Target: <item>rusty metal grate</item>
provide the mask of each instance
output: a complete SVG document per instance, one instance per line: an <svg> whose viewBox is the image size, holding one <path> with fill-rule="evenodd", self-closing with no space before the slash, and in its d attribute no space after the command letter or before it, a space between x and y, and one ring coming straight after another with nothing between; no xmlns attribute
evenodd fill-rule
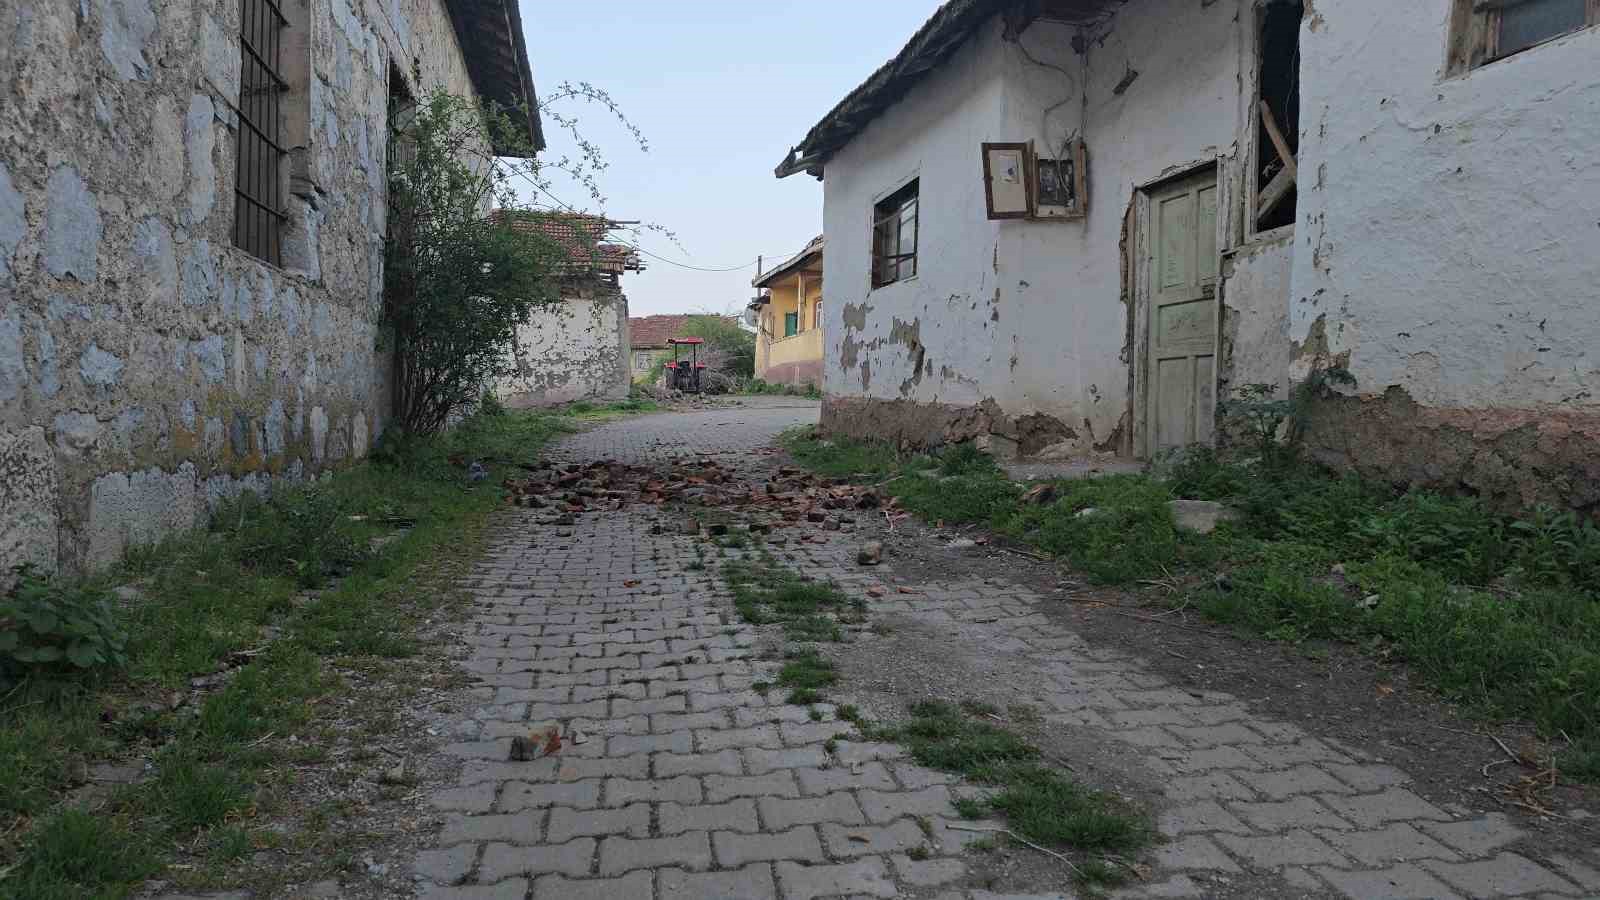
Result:
<svg viewBox="0 0 1600 900"><path fill-rule="evenodd" d="M283 212L282 162L285 156L281 131L281 103L288 86L281 73L282 29L289 24L273 0L242 0L241 49L242 68L235 190L234 244L273 265L281 264Z"/></svg>

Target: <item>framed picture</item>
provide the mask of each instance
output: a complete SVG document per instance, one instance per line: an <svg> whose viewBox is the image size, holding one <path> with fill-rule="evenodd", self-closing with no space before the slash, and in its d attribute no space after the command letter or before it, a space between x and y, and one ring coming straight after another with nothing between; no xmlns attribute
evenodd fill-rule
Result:
<svg viewBox="0 0 1600 900"><path fill-rule="evenodd" d="M1037 158L1032 160L1034 175L1034 218L1081 218L1087 213L1086 166L1086 145L1079 138L1068 146L1064 157L1056 159Z"/></svg>
<svg viewBox="0 0 1600 900"><path fill-rule="evenodd" d="M982 152L987 218L992 219L1027 218L1033 210L1032 179L1029 148L1026 143L987 143L982 143Z"/></svg>

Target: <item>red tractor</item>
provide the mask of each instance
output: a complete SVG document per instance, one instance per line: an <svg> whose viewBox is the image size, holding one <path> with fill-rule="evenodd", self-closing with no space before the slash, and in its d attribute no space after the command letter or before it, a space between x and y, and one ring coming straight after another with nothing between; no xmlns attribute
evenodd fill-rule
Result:
<svg viewBox="0 0 1600 900"><path fill-rule="evenodd" d="M707 366L698 360L698 347L705 342L700 338L687 337L669 339L668 344L672 347L673 355L672 361L665 364L667 387L687 393L698 393L702 392L701 381L701 373ZM689 358L681 358L680 350L683 346L689 349Z"/></svg>

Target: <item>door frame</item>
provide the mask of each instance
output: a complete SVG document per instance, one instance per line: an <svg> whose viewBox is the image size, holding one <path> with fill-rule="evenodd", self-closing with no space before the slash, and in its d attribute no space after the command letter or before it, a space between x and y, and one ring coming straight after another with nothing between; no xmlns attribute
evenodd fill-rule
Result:
<svg viewBox="0 0 1600 900"><path fill-rule="evenodd" d="M1212 378L1214 397L1220 372L1224 276L1221 262L1230 243L1227 239L1230 217L1226 213L1228 197L1226 170L1221 160L1211 159L1135 186L1132 204L1133 219L1132 240L1127 252L1132 256L1127 262L1132 281L1134 353L1132 362L1133 402L1133 447L1135 459L1151 460L1151 389L1149 368L1151 291L1151 196L1166 186L1212 172L1218 188L1217 245L1219 272L1215 301Z"/></svg>

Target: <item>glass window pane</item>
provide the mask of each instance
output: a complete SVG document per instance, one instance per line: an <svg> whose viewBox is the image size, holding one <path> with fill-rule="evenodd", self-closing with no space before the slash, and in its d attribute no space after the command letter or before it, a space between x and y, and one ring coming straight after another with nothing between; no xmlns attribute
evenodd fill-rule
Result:
<svg viewBox="0 0 1600 900"><path fill-rule="evenodd" d="M1509 55L1546 40L1585 27L1587 0L1531 0L1505 9L1501 13L1498 53L1502 56Z"/></svg>

